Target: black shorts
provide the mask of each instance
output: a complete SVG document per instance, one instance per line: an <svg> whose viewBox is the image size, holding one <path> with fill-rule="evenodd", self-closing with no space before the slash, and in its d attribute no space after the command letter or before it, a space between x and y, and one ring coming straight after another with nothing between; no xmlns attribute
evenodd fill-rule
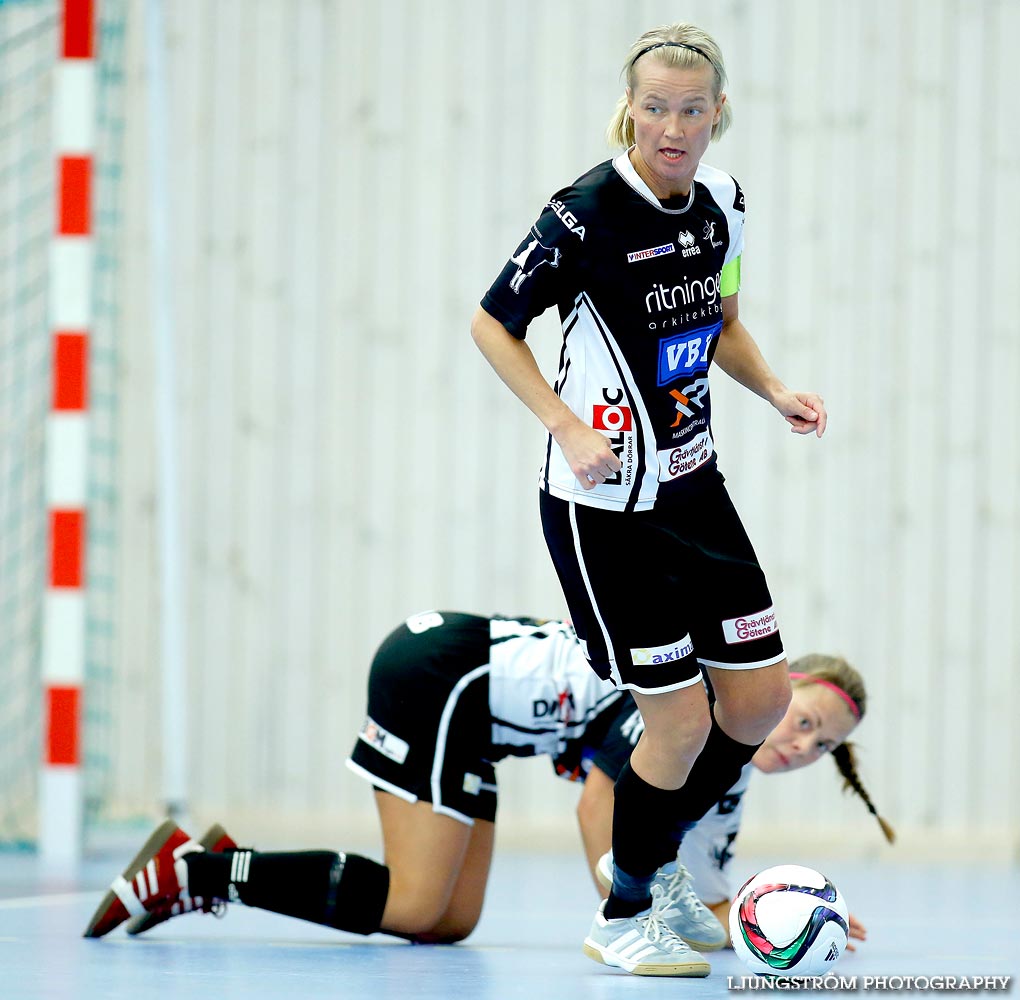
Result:
<svg viewBox="0 0 1020 1000"><path fill-rule="evenodd" d="M431 801L434 810L472 826L476 819L494 821L498 794L493 764L486 759L491 747L491 716L489 702L490 619L443 611L416 615L391 633L376 652L369 674L367 716L346 766L378 787L410 802Z"/></svg>
<svg viewBox="0 0 1020 1000"><path fill-rule="evenodd" d="M621 687L648 694L671 691L701 682L700 664L725 669L752 669L777 663L785 657L771 597L760 565L720 476L713 476L683 501L658 505L652 510L622 513L539 494L544 535L563 589L573 624L594 670Z"/></svg>

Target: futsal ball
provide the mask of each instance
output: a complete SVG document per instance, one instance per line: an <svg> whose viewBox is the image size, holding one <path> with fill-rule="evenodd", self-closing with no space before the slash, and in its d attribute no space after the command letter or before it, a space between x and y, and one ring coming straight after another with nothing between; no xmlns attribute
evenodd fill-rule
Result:
<svg viewBox="0 0 1020 1000"><path fill-rule="evenodd" d="M768 868L751 877L739 890L730 908L729 929L734 951L752 971L764 976L781 977L824 976L847 947L849 917L847 905L841 893L826 876L810 868L789 864Z"/></svg>

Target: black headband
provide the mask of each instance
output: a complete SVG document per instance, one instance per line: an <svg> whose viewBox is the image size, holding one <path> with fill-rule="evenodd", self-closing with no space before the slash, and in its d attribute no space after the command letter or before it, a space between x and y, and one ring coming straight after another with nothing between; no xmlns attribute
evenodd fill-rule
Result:
<svg viewBox="0 0 1020 1000"><path fill-rule="evenodd" d="M630 66L632 67L641 56L655 49L662 47L678 47L690 50L700 55L705 59L715 68L714 62L701 48L686 43L667 41L652 44L638 52L631 61Z"/></svg>

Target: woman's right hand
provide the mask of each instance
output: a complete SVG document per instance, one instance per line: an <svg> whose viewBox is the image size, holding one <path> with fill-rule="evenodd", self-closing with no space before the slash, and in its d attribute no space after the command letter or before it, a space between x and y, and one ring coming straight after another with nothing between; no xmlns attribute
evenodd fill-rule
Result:
<svg viewBox="0 0 1020 1000"><path fill-rule="evenodd" d="M606 436L576 417L553 435L571 469L583 489L590 490L606 481L622 468L622 462L612 450Z"/></svg>

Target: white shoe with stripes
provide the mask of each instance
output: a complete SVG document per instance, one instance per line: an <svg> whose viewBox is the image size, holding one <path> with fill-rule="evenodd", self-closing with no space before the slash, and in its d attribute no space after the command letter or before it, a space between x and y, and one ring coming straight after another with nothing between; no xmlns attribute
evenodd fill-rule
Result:
<svg viewBox="0 0 1020 1000"><path fill-rule="evenodd" d="M595 916L590 933L584 943L584 953L594 960L636 975L683 977L704 977L710 974L710 966L707 960L674 932L664 918L668 904L662 886L652 885L652 905L648 910L628 918L607 919L604 915L605 901L601 904Z"/></svg>
<svg viewBox="0 0 1020 1000"><path fill-rule="evenodd" d="M204 849L171 820L166 820L153 833L122 875L117 877L94 913L84 933L84 937L99 938L131 918L154 914L164 919L184 913L196 911L212 912L219 901L191 897L188 892L186 854Z"/></svg>
<svg viewBox="0 0 1020 1000"><path fill-rule="evenodd" d="M725 947L728 941L728 932L712 911L696 895L692 876L680 862L678 856L676 860L660 867L652 884L661 886L665 897L664 908L669 911L664 917L669 926L692 947L700 951L714 951ZM614 873L613 856L611 851L601 857L596 866L596 876L600 884L611 891Z"/></svg>

